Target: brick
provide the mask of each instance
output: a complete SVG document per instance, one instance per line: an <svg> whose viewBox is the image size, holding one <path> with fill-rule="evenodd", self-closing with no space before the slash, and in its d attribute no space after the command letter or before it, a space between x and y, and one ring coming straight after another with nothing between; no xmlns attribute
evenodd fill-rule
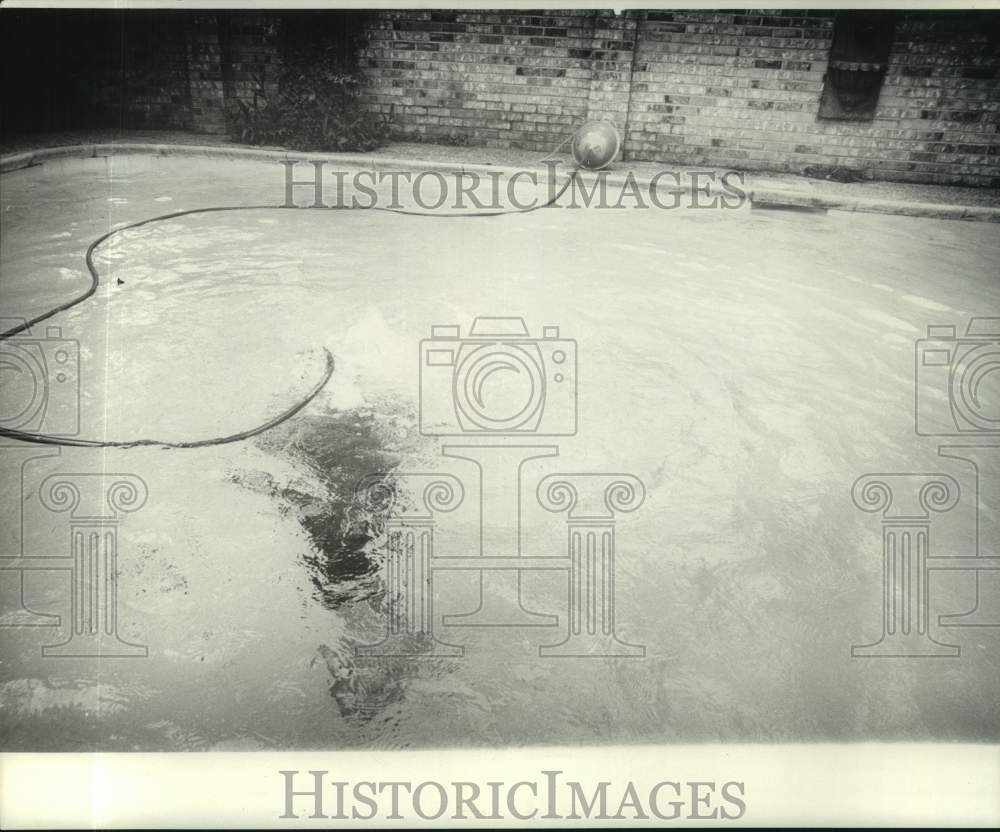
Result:
<svg viewBox="0 0 1000 832"><path fill-rule="evenodd" d="M804 165L860 166L878 176L910 181L995 185L1000 177L1000 57L989 41L987 19L975 13L901 12L875 119L867 122L830 122L816 119L833 32L832 10L655 10L641 13L636 43L637 19L588 10L545 13L508 10L409 10L377 11L358 57L366 96L375 110L392 110L399 133L428 139L458 134L488 146L546 149L563 140L583 118L606 117L630 127L624 143L632 157L681 164L741 165L799 172ZM192 16L192 37L178 41L177 70L148 80L136 79L133 89L135 111L151 118L180 119L203 130L225 130L225 103L231 96L251 101L257 84L253 75L279 56L275 39L264 37L262 12L236 14L226 50L220 43L212 14Z"/></svg>

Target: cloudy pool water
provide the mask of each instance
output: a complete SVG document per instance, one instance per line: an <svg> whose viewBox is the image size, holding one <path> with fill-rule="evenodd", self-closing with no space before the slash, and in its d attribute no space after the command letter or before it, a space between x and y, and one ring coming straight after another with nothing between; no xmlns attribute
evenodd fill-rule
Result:
<svg viewBox="0 0 1000 832"><path fill-rule="evenodd" d="M272 430L243 442L197 449L4 447L2 554L67 554L67 518L40 508L37 485L51 473L133 474L146 484L149 498L118 529L118 630L124 640L148 646L147 658L43 658L41 646L66 640L65 628L7 626L0 670L3 745L9 750L202 750L652 742L892 739L998 739L998 630L950 627L939 639L962 646L962 656L948 661L851 659L851 645L877 641L881 628L881 534L878 517L855 509L850 486L864 472L947 470L972 494L971 467L945 464L934 440L914 433L914 343L931 324L958 324L1000 310L1000 230L997 225L859 214L739 210L616 210L555 208L488 219L426 218L367 211L277 210L186 215L122 232L96 251L103 282L94 297L36 328L31 338L71 339L80 345L79 436L98 439L191 441L243 431L278 414L317 383L328 349L337 364L331 381L307 408ZM477 504L475 464L441 452L447 440L419 432L420 344L438 324L468 328L481 316L523 318L533 339L550 325L576 344L576 434L547 440L559 453L524 463L522 504L525 553L560 551L567 532L534 498L537 481L554 472L631 473L645 485L643 506L616 519L616 629L620 640L646 648L644 657L544 658L537 653L565 628L566 584L559 572L524 576L524 606L560 617L559 627L471 628L435 621L440 639L466 648L464 657L359 659L353 648L380 640L386 616L380 539L351 500L356 481L374 472L450 472L466 486L466 509ZM4 316L33 317L88 286L84 252L92 241L116 226L187 208L284 202L283 169L274 162L116 156L57 162L4 175L1 303ZM67 572L24 572L23 602L31 611L70 617ZM434 579L434 616L465 614L476 607L477 575L455 571ZM934 542L954 553L974 548L975 519L965 500L934 526ZM975 579L966 572L934 577L934 613L963 612L975 603ZM440 521L441 546L460 552L473 517L463 510ZM18 572L4 572L5 624L16 623ZM46 419L58 419L75 401L60 393Z"/></svg>

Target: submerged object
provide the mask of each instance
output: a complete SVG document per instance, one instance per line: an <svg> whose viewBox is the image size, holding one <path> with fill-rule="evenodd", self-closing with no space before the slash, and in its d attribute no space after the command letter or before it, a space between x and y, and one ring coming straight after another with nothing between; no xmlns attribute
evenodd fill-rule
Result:
<svg viewBox="0 0 1000 832"><path fill-rule="evenodd" d="M620 146L620 140L617 130L610 122L602 120L592 120L585 123L574 135L571 146L573 158L580 167L590 170L598 170L606 167L617 157Z"/></svg>

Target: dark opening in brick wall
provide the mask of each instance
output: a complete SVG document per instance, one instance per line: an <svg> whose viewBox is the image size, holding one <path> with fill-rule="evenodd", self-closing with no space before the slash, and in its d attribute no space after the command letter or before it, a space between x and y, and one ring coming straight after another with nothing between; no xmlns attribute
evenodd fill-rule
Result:
<svg viewBox="0 0 1000 832"><path fill-rule="evenodd" d="M887 71L895 21L895 13L882 11L841 11L836 15L829 62L819 108L819 117L829 119L867 121L874 119L880 93Z"/></svg>

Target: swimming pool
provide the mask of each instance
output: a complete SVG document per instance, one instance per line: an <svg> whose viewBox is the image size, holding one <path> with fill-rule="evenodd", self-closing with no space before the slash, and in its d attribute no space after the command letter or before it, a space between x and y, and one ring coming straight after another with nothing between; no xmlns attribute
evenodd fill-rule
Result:
<svg viewBox="0 0 1000 832"><path fill-rule="evenodd" d="M145 659L43 658L39 648L62 640L59 627L5 628L0 696L6 750L126 750L389 747L562 743L997 738L997 630L954 629L946 635L964 649L950 662L853 660L849 647L878 637L881 568L879 523L851 503L851 485L863 472L943 470L936 446L913 433L913 345L930 324L963 323L1000 308L1000 233L995 225L842 213L814 214L736 210L553 209L489 219L421 218L369 211L285 210L186 215L121 232L94 253L103 280L94 297L48 321L60 333L31 335L79 344L79 435L95 438L169 437L181 442L234 433L271 418L317 382L328 349L337 363L333 377L307 408L272 430L241 443L193 449L42 448L11 450L2 485L3 551L29 555L65 549L66 521L38 507L37 485L52 473L130 473L145 483L149 499L119 527L119 633L149 650ZM616 627L621 640L645 646L645 657L550 660L537 654L554 636L547 628L440 627L441 639L467 648L460 659L358 661L353 646L377 641L385 627L380 554L351 508L357 480L378 471L440 471L462 478L471 507L476 490L470 462L440 453L449 440L420 433L421 344L437 325L458 325L464 337L475 317L523 317L533 340L549 325L577 343L576 433L553 440L559 455L526 464L528 488L553 471L629 472L646 487L642 509L617 518ZM170 212L214 206L284 202L284 170L273 161L124 154L56 160L3 175L2 303L4 316L33 317L86 287L85 250L113 227ZM24 606L68 619L65 573L32 572L24 580ZM455 571L434 584L435 615L457 615L475 608L476 576ZM554 615L566 608L564 577L540 573L525 580L525 605ZM526 549L562 546L562 526L525 499ZM975 524L963 503L934 534L954 549L969 548ZM939 581L941 612L970 606L970 575L953 575ZM473 519L459 511L453 532L441 525L440 547L455 547ZM73 398L53 394L48 420L67 418Z"/></svg>

